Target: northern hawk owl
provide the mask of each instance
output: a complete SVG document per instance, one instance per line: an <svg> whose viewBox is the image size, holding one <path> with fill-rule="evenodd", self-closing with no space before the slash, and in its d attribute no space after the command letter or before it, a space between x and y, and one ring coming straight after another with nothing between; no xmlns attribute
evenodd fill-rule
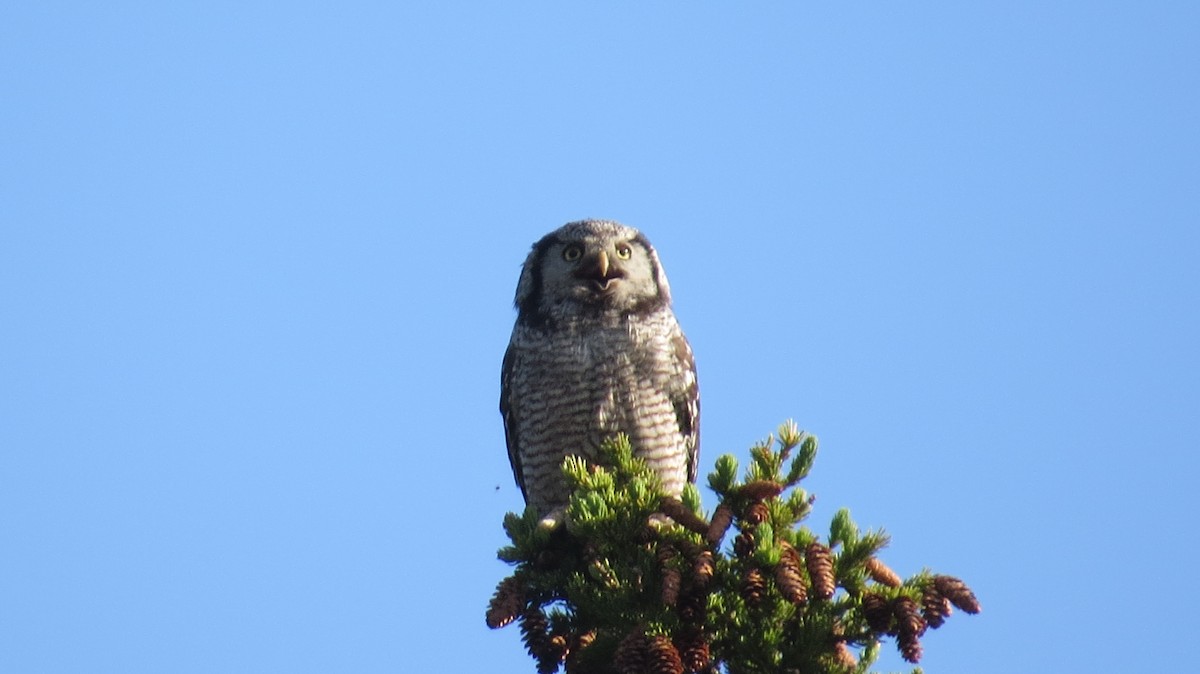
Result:
<svg viewBox="0 0 1200 674"><path fill-rule="evenodd" d="M594 458L603 439L625 432L635 452L657 473L667 494L679 495L687 481L695 482L698 462L699 396L692 351L672 311L669 286L656 251L638 230L612 221L586 220L569 223L538 240L525 260L514 299L518 314L502 367L500 404L511 467L528 505L534 506L540 516L558 519L569 498L568 488L559 466L569 453Z"/></svg>

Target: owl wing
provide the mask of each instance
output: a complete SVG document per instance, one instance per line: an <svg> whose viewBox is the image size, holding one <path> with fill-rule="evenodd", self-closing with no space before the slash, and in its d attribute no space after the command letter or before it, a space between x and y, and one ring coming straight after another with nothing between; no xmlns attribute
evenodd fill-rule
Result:
<svg viewBox="0 0 1200 674"><path fill-rule="evenodd" d="M697 478L700 451L699 434L700 412L698 382L692 350L682 332L677 332L672 339L672 343L675 359L679 367L679 374L681 385L671 392L671 399L680 432L684 436L685 444L688 448L687 467L688 481L694 483Z"/></svg>
<svg viewBox="0 0 1200 674"><path fill-rule="evenodd" d="M528 497L523 477L523 471L520 458L517 417L518 417L517 403L513 396L512 383L515 360L514 347L510 344L505 353L502 364L501 381L501 393L499 406L503 422L508 453L515 480L521 491L527 503Z"/></svg>

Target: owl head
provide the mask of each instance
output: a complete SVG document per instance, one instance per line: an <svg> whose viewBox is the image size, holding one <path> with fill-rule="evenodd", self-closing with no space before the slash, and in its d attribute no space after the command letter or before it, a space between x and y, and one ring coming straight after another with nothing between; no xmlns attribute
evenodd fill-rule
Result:
<svg viewBox="0 0 1200 674"><path fill-rule="evenodd" d="M617 315L640 314L654 311L670 304L669 286L654 248L638 230L612 221L600 220L585 220L569 223L545 236L534 244L524 264L514 300L519 312L518 321L535 324L572 316Z"/></svg>

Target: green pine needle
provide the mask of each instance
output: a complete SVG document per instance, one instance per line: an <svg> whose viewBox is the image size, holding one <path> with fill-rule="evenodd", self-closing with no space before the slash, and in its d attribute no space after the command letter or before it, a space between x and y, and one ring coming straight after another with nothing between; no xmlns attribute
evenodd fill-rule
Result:
<svg viewBox="0 0 1200 674"><path fill-rule="evenodd" d="M892 608L898 601L905 612L921 604L927 592L935 592L935 574L925 569L893 588L871 580L865 565L890 542L883 529L860 531L845 507L833 516L825 546L834 549L828 563L823 561L819 538L805 523L811 512L811 497L796 485L808 475L816 458L817 440L790 421L750 450L751 460L740 482L738 462L732 455L720 455L707 482L735 521L720 545L709 543L722 531L704 531L704 521L685 529L659 510L664 498L660 479L634 452L628 438L620 435L603 443L596 462L569 455L562 464L563 474L573 489L566 511L566 527L542 528L532 507L521 515L507 514L502 525L511 542L497 552L501 561L516 565L515 577L502 583L489 611L489 624L507 624L524 611L539 608L547 616L546 633L528 638L525 644L543 672L565 656L573 674L611 674L619 655L623 663L651 657L625 651L647 648L656 635L655 648L678 648L685 665L707 652L711 664L727 674L759 674L789 670L827 674L866 674L878 657L881 641L897 635ZM813 579L831 573L837 588L832 598L822 600L813 590ZM689 484L678 497L685 508L701 516L700 490ZM887 621L881 632L872 627L868 611L876 623ZM708 645L706 651L689 651L697 642Z"/></svg>

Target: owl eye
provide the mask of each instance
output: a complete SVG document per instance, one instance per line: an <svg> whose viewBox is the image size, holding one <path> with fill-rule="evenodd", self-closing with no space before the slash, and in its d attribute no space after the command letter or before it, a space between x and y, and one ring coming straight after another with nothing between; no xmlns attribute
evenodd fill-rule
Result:
<svg viewBox="0 0 1200 674"><path fill-rule="evenodd" d="M581 247L577 245L568 245L563 252L563 258L568 261L576 261L582 257L583 251Z"/></svg>
<svg viewBox="0 0 1200 674"><path fill-rule="evenodd" d="M632 254L632 248L627 244L622 243L616 246L616 251L617 257L624 260L629 260Z"/></svg>

